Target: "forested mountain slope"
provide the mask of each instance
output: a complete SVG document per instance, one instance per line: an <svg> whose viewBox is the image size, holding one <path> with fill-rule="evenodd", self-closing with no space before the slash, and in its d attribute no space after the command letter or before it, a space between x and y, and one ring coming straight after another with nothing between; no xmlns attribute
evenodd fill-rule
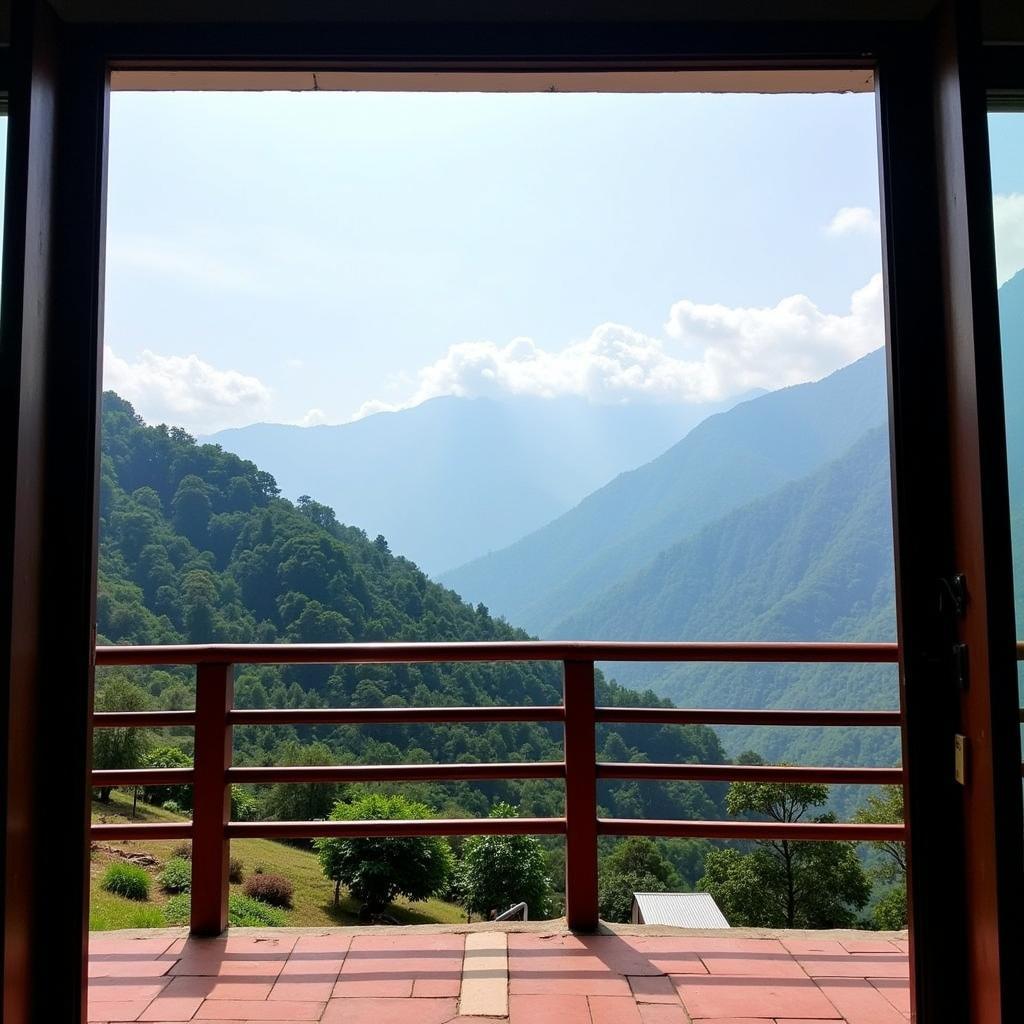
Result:
<svg viewBox="0 0 1024 1024"><path fill-rule="evenodd" d="M493 611L545 636L556 637L558 624L603 590L642 568L657 554L729 512L812 471L843 452L869 429L886 421L885 352L879 350L819 381L784 389L750 400L704 421L657 459L617 478L559 518L507 548L442 575L441 579L469 600L485 602Z"/></svg>
<svg viewBox="0 0 1024 1024"><path fill-rule="evenodd" d="M840 458L804 478L727 515L681 543L663 551L639 573L605 592L558 626L557 633L568 638L602 636L610 639L767 640L780 641L895 640L894 577L887 430L876 426ZM629 665L615 670L620 681L649 687L685 706L810 708L895 708L898 696L895 669L887 666L754 666L724 665ZM741 730L726 737L736 750L750 745L772 758L825 763L890 764L899 761L898 737L894 730L843 729L835 730Z"/></svg>
<svg viewBox="0 0 1024 1024"><path fill-rule="evenodd" d="M333 508L342 521L387 536L392 547L416 561L427 573L436 574L507 545L559 515L619 473L657 456L706 416L733 405L738 399L716 404L600 404L573 397L543 398L517 396L503 399L440 397L403 411L378 413L343 425L304 427L264 423L222 431L208 439L272 472L286 495L294 499L315 486L318 498Z"/></svg>
<svg viewBox="0 0 1024 1024"><path fill-rule="evenodd" d="M199 445L182 430L145 426L127 402L107 392L103 406L98 630L100 643L413 641L523 639L528 637L428 579L412 562L391 552L383 536L371 541L361 530L339 524L330 508L304 497L294 504L279 497L273 477L214 445ZM544 664L466 666L241 666L236 673L236 703L241 707L287 707L409 705L548 704L561 702L560 666ZM504 723L484 725L281 728L247 727L234 730L238 763L279 763L296 756L296 742L322 741L336 762L505 761L561 758L561 732L549 725ZM639 726L602 730L599 741L613 759L722 761L725 757L713 731L703 727L655 729ZM612 814L697 817L717 816L725 787L684 784L639 787L622 784L604 787L602 801ZM558 813L562 795L557 783L538 782L422 786L416 791L439 809L485 814L492 799L508 799L534 814ZM98 674L98 690L128 681L142 685L148 703L158 707L187 708L193 699L193 672L185 669L105 670ZM607 703L659 703L653 694L638 694L600 678L600 701ZM191 741L187 734L174 741L188 750Z"/></svg>

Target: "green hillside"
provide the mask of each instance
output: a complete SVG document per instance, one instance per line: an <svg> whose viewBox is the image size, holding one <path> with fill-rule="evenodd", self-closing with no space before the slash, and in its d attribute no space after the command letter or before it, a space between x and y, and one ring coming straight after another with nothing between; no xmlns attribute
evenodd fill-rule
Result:
<svg viewBox="0 0 1024 1024"><path fill-rule="evenodd" d="M894 587L887 434L883 427L873 429L839 459L803 479L734 512L664 552L626 582L605 592L557 628L566 637L601 635L615 639L768 640L895 640ZM646 685L686 706L833 708L885 708L897 705L897 679L893 667L696 665L666 666L618 666L616 678L632 685ZM898 764L899 748L895 730L844 729L836 730L759 729L730 731L726 740L735 750L751 745L773 759L858 764Z"/></svg>
<svg viewBox="0 0 1024 1024"><path fill-rule="evenodd" d="M174 428L145 426L127 402L108 392L103 409L98 633L100 643L404 641L511 640L528 637L430 580L409 561L391 552L383 536L371 541L362 531L339 524L330 508L304 497L294 504L279 497L273 478L253 465ZM561 668L550 664L466 666L272 666L240 668L236 674L236 703L241 707L551 704L561 701ZM236 763L274 764L305 757L304 746L316 741L334 762L395 763L561 759L560 729L536 724L499 723L488 725L272 728L250 727L235 729ZM560 813L562 786L550 781L416 786L416 795L441 811L484 815L495 800L508 800L532 815ZM175 669L108 669L98 673L98 705L110 710L126 704L182 709L194 700L194 672ZM637 726L602 730L599 740L619 757L721 762L725 757L714 731L701 727L653 729ZM720 813L723 785L605 786L601 799L611 814L713 818ZM657 697L625 689L602 678L598 682L602 703L657 704ZM261 814L286 814L264 786L249 794ZM160 739L189 751L192 737L185 732Z"/></svg>
<svg viewBox="0 0 1024 1024"><path fill-rule="evenodd" d="M507 548L443 575L440 579L470 600L481 600L501 615L545 636L557 637L559 623L576 612L582 602L639 570L658 553L737 508L807 474L843 452L869 429L886 421L885 355L880 349L820 381L783 389L741 404L704 421L657 459L620 476L548 525Z"/></svg>

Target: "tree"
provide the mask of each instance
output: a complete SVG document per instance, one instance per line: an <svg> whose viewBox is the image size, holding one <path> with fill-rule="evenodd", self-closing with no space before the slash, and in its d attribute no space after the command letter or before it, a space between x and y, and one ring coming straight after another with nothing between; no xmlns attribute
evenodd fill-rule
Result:
<svg viewBox="0 0 1024 1024"><path fill-rule="evenodd" d="M882 787L880 793L869 796L864 806L858 809L854 815L854 820L861 823L904 824L903 787L898 785L887 785ZM884 840L870 843L872 847L884 854L884 863L877 868L880 877L889 882L905 882L906 872L906 861L905 844L896 840Z"/></svg>
<svg viewBox="0 0 1024 1024"><path fill-rule="evenodd" d="M98 770L111 769L133 769L139 767L149 746L149 735L145 730L137 728L97 728L93 735L93 768ZM146 710L151 702L146 692L123 676L113 676L107 680L95 698L95 710L129 712ZM97 789L97 799L103 803L110 803L111 786Z"/></svg>
<svg viewBox="0 0 1024 1024"><path fill-rule="evenodd" d="M879 898L872 911L872 917L876 926L884 931L905 928L907 921L906 880L906 856L904 843L894 840L871 842L870 846L881 853L880 861L872 866L871 873L888 886ZM867 823L903 824L904 817L903 788L897 784L881 787L880 792L869 796L864 806L854 813L854 821Z"/></svg>
<svg viewBox="0 0 1024 1024"><path fill-rule="evenodd" d="M275 820L315 820L327 817L337 801L339 786L334 783L280 783L271 787L266 799L265 809L268 817ZM275 763L280 765L297 766L328 766L336 763L336 757L325 743L320 742L304 745L293 741L282 745L276 752Z"/></svg>
<svg viewBox="0 0 1024 1024"><path fill-rule="evenodd" d="M439 837L388 838L355 839L328 838L315 841L314 845L324 874L335 883L335 904L338 900L342 883L363 906L363 913L368 916L380 911L398 896L403 895L413 901L425 900L444 887L453 870L453 859L448 842ZM370 793L350 803L337 802L330 819L340 821L424 819L433 816L429 807L401 796Z"/></svg>
<svg viewBox="0 0 1024 1024"><path fill-rule="evenodd" d="M641 837L632 837L620 843L601 865L599 888L599 912L602 919L612 922L629 922L631 915L634 892L667 892L679 887L680 881L672 865L662 854L654 841Z"/></svg>
<svg viewBox="0 0 1024 1024"><path fill-rule="evenodd" d="M542 919L551 913L552 888L543 847L535 837L522 835L502 836L472 836L465 841L458 877L461 902L469 914L475 913L486 916L495 910L499 912L520 901L527 903L530 917ZM490 817L516 817L516 808L506 803L498 803L490 811Z"/></svg>
<svg viewBox="0 0 1024 1024"><path fill-rule="evenodd" d="M142 786L142 796L145 802L160 806L171 800L184 810L192 809L192 785ZM142 757L141 764L147 768L191 768L194 760L179 748L171 746L163 746L151 750Z"/></svg>
<svg viewBox="0 0 1024 1024"><path fill-rule="evenodd" d="M713 896L731 924L767 927L837 928L853 926L857 911L866 905L871 887L852 843L767 840L758 842L750 854L731 849L711 851L706 857L704 874L697 887ZM732 783L726 797L727 808L733 816L749 814L784 823L805 820L810 809L826 804L830 794L826 785L750 783ZM818 823L835 821L833 814L820 814L810 819Z"/></svg>

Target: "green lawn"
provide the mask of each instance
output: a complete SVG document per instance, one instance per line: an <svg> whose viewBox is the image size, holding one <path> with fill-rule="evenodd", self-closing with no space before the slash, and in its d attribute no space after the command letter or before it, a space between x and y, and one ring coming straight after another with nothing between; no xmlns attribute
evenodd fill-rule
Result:
<svg viewBox="0 0 1024 1024"><path fill-rule="evenodd" d="M126 928L157 927L167 924L162 908L166 899L155 879L177 844L173 841L111 841L94 848L91 857L90 929L97 931ZM266 873L281 874L294 885L293 909L286 912L286 925L311 927L358 924L358 906L343 889L340 905L333 906L333 884L322 875L316 856L310 851L270 840L252 839L233 841L231 853L242 860L246 876L259 867ZM147 854L156 858L158 864L144 867L152 878L150 898L146 903L137 903L106 892L100 888L99 881L110 862L121 858L119 854ZM414 903L401 899L388 911L402 924L464 923L466 914L459 906L435 899ZM129 820L131 809L131 794L114 791L110 804L93 803L93 822L121 822ZM165 821L182 820L179 815L139 803L135 821Z"/></svg>

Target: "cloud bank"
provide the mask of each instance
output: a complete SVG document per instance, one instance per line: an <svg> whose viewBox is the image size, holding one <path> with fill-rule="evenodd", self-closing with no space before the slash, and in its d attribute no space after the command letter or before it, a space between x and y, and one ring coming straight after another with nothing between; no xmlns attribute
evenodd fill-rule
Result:
<svg viewBox="0 0 1024 1024"><path fill-rule="evenodd" d="M879 231L879 221L874 211L866 207L856 206L854 207L841 207L833 217L825 229L825 233L831 236L841 236L855 234L873 234Z"/></svg>
<svg viewBox="0 0 1024 1024"><path fill-rule="evenodd" d="M1011 193L994 195L993 205L998 286L1001 286L1024 267L1024 193Z"/></svg>
<svg viewBox="0 0 1024 1024"><path fill-rule="evenodd" d="M849 310L844 314L825 313L805 295L788 296L772 307L732 307L681 300L672 306L662 337L653 337L619 323L600 324L585 340L574 342L557 352L544 349L528 338L517 338L502 346L490 341L464 342L451 346L443 357L417 371L413 392L402 402L367 401L353 418L411 407L439 396L478 397L517 395L548 397L571 395L607 403L638 401L671 402L710 402L757 388L772 389L819 378L880 346L884 341L881 275L876 275L851 297Z"/></svg>
<svg viewBox="0 0 1024 1024"><path fill-rule="evenodd" d="M145 350L134 363L121 358L107 345L104 356L104 387L115 391L134 405L147 421L183 425L197 433L208 433L227 427L251 423L267 411L271 397L270 389L257 378L231 369L218 369L193 354L186 356L164 356Z"/></svg>

